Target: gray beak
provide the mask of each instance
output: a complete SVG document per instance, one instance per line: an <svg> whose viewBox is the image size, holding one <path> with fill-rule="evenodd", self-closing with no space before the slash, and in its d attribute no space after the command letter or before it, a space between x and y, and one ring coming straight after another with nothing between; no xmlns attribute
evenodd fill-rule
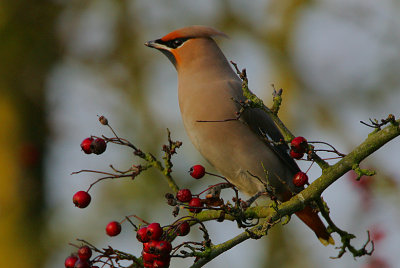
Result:
<svg viewBox="0 0 400 268"><path fill-rule="evenodd" d="M156 41L158 40L155 40L146 42L145 43L144 45L148 47L160 49L164 48L163 47L160 43L159 45Z"/></svg>

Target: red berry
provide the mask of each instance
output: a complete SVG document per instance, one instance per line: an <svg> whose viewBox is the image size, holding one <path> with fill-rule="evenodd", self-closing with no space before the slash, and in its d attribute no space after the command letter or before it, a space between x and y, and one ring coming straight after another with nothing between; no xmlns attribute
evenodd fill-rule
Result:
<svg viewBox="0 0 400 268"><path fill-rule="evenodd" d="M117 236L121 231L121 225L120 223L116 221L111 221L113 222L108 223L106 227L106 231L107 235L112 236Z"/></svg>
<svg viewBox="0 0 400 268"><path fill-rule="evenodd" d="M147 236L149 240L153 240L157 241L160 240L161 237L163 233L163 230L159 223L152 223L147 226Z"/></svg>
<svg viewBox="0 0 400 268"><path fill-rule="evenodd" d="M292 150L293 150L298 153L305 153L307 149L308 143L307 145L307 140L303 137L301 136L297 136L299 137L295 137L291 142L291 146Z"/></svg>
<svg viewBox="0 0 400 268"><path fill-rule="evenodd" d="M153 267L153 262L147 262L143 261L143 266L146 268L153 268L154 266Z"/></svg>
<svg viewBox="0 0 400 268"><path fill-rule="evenodd" d="M293 178L293 184L298 187L302 187L303 186L307 183L308 183L308 176L303 172L299 172L295 174Z"/></svg>
<svg viewBox="0 0 400 268"><path fill-rule="evenodd" d="M89 137L85 139L81 142L81 146L80 144L82 150L87 154L91 154L92 152L91 147L92 141L93 143L93 138Z"/></svg>
<svg viewBox="0 0 400 268"><path fill-rule="evenodd" d="M299 153L292 150L290 150L290 156L295 159L301 159L303 157L304 153Z"/></svg>
<svg viewBox="0 0 400 268"><path fill-rule="evenodd" d="M98 155L103 153L106 149L107 145L104 139L100 138L97 138L91 143L90 148L92 152Z"/></svg>
<svg viewBox="0 0 400 268"><path fill-rule="evenodd" d="M194 213L198 213L201 212L202 208L199 208L203 206L203 204L200 198L194 197L196 198L192 198L189 202L189 207L193 207L188 209L190 210L189 211Z"/></svg>
<svg viewBox="0 0 400 268"><path fill-rule="evenodd" d="M168 255L172 250L172 246L170 242L161 240L162 241L158 241L158 242L155 246L155 252L161 255Z"/></svg>
<svg viewBox="0 0 400 268"><path fill-rule="evenodd" d="M153 267L165 268L169 267L170 263L170 256L166 257L160 258L155 259L153 263Z"/></svg>
<svg viewBox="0 0 400 268"><path fill-rule="evenodd" d="M72 255L68 257L65 260L65 268L74 268L76 261L77 263L78 257L76 255Z"/></svg>
<svg viewBox="0 0 400 268"><path fill-rule="evenodd" d="M384 229L383 230L380 226L374 225L376 226L372 226L372 228L370 232L371 234L371 240L375 241L374 242L374 243L381 242L386 236L387 235Z"/></svg>
<svg viewBox="0 0 400 268"><path fill-rule="evenodd" d="M139 241L143 243L148 242L149 240L149 238L147 234L147 227L143 227L141 228L137 231L137 235L136 236L138 240Z"/></svg>
<svg viewBox="0 0 400 268"><path fill-rule="evenodd" d="M78 255L79 259L84 260L89 260L92 255L92 251L89 247L85 245L85 246L80 247L78 250Z"/></svg>
<svg viewBox="0 0 400 268"><path fill-rule="evenodd" d="M201 165L193 165L195 166L191 167L190 171L189 171L191 176L196 179L198 179L202 178L205 174L205 168Z"/></svg>
<svg viewBox="0 0 400 268"><path fill-rule="evenodd" d="M188 202L192 199L192 195L190 190L188 189L181 189L181 191L180 189L176 195L177 200L179 200L181 202Z"/></svg>
<svg viewBox="0 0 400 268"><path fill-rule="evenodd" d="M73 199L73 203L74 203L76 207L82 208L86 208L90 203L91 199L91 196L87 193L89 192L83 191L78 191L78 192L74 194Z"/></svg>
<svg viewBox="0 0 400 268"><path fill-rule="evenodd" d="M88 261L80 259L79 258L75 264L74 268L90 268L90 265Z"/></svg>
<svg viewBox="0 0 400 268"><path fill-rule="evenodd" d="M143 251L147 253L153 253L151 254L155 253L155 251L156 245L157 245L159 241L153 241L153 240L143 244Z"/></svg>
<svg viewBox="0 0 400 268"><path fill-rule="evenodd" d="M150 242L147 242L143 243L143 251L147 252L148 254L149 252L149 245L148 247L149 243Z"/></svg>
<svg viewBox="0 0 400 268"><path fill-rule="evenodd" d="M147 253L150 253L150 242L145 242L147 243L143 243L143 251Z"/></svg>
<svg viewBox="0 0 400 268"><path fill-rule="evenodd" d="M177 232L176 232L178 236L183 236L187 235L190 231L190 226L188 222L187 221L183 221L185 222L182 222L178 225Z"/></svg>
<svg viewBox="0 0 400 268"><path fill-rule="evenodd" d="M143 251L142 252L143 261L146 262L151 263L156 259L157 255L153 254Z"/></svg>

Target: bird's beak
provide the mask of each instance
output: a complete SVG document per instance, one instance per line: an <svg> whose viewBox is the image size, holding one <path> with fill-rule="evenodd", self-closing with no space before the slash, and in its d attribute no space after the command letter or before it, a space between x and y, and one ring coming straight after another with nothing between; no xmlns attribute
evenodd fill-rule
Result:
<svg viewBox="0 0 400 268"><path fill-rule="evenodd" d="M158 49L162 49L163 47L162 45L156 42L158 40L152 40L154 41L149 41L144 44L145 46Z"/></svg>
<svg viewBox="0 0 400 268"><path fill-rule="evenodd" d="M143 44L148 47L153 47L154 45L154 41L148 41Z"/></svg>

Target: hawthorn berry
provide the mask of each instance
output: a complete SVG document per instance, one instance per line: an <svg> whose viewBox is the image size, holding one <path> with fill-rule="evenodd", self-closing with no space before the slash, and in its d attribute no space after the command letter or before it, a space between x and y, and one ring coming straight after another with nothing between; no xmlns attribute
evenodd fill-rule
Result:
<svg viewBox="0 0 400 268"><path fill-rule="evenodd" d="M143 243L143 251L147 253L151 253L150 250L150 240L149 242Z"/></svg>
<svg viewBox="0 0 400 268"><path fill-rule="evenodd" d="M299 153L292 150L290 150L290 156L295 159L301 159L303 157L304 153Z"/></svg>
<svg viewBox="0 0 400 268"><path fill-rule="evenodd" d="M189 211L194 213L198 213L201 212L203 204L200 198L196 197L192 198L189 202L189 207L192 207L188 209L190 210Z"/></svg>
<svg viewBox="0 0 400 268"><path fill-rule="evenodd" d="M136 236L138 240L139 241L143 243L148 242L149 240L149 238L147 234L147 227L143 227L141 228L137 231L137 235Z"/></svg>
<svg viewBox="0 0 400 268"><path fill-rule="evenodd" d="M156 245L157 245L159 241L156 241L152 240L148 242L143 244L143 251L147 252L148 253L152 253L152 254L156 253L155 248L156 250Z"/></svg>
<svg viewBox="0 0 400 268"><path fill-rule="evenodd" d="M305 173L300 171L301 172L296 173L293 178L293 184L298 187L302 187L303 186L307 183L308 183L308 177Z"/></svg>
<svg viewBox="0 0 400 268"><path fill-rule="evenodd" d="M176 195L177 200L179 200L181 202L189 202L192 198L192 194L190 190L188 189L180 189Z"/></svg>
<svg viewBox="0 0 400 268"><path fill-rule="evenodd" d="M94 139L90 137L89 137L85 139L81 142L81 144L80 145L82 150L87 154L91 154L92 153L91 146L92 143Z"/></svg>
<svg viewBox="0 0 400 268"><path fill-rule="evenodd" d="M73 203L74 203L76 207L81 208L85 208L89 205L91 201L91 196L87 193L89 192L83 191L79 191L75 193L73 197Z"/></svg>
<svg viewBox="0 0 400 268"><path fill-rule="evenodd" d="M65 260L65 268L74 268L75 266L76 261L77 263L78 257L76 255L70 255L72 256L68 256Z"/></svg>
<svg viewBox="0 0 400 268"><path fill-rule="evenodd" d="M192 166L189 172L192 177L196 179L201 179L205 174L205 168L201 165L195 165L193 166Z"/></svg>
<svg viewBox="0 0 400 268"><path fill-rule="evenodd" d="M97 138L91 143L90 148L92 152L98 155L103 153L106 149L107 145L104 139L100 138Z"/></svg>
<svg viewBox="0 0 400 268"><path fill-rule="evenodd" d="M153 268L154 266L153 267L153 262L147 262L143 261L143 266L146 268Z"/></svg>
<svg viewBox="0 0 400 268"><path fill-rule="evenodd" d="M172 246L170 242L162 240L160 241L158 241L155 245L155 252L161 255L165 255L169 254L172 250Z"/></svg>
<svg viewBox="0 0 400 268"><path fill-rule="evenodd" d="M80 260L89 260L92 255L92 251L89 247L85 245L85 246L80 247L78 250L78 256Z"/></svg>
<svg viewBox="0 0 400 268"><path fill-rule="evenodd" d="M381 227L377 225L373 225L370 232L371 240L373 240L375 243L380 242L385 238L387 234L386 233L384 229L380 228Z"/></svg>
<svg viewBox="0 0 400 268"><path fill-rule="evenodd" d="M143 261L146 262L152 263L157 257L157 255L151 253L145 252L147 251L142 251L142 253Z"/></svg>
<svg viewBox="0 0 400 268"><path fill-rule="evenodd" d="M190 231L190 226L188 222L187 221L183 221L185 222L182 222L178 225L177 230L176 232L178 236L186 236Z"/></svg>
<svg viewBox="0 0 400 268"><path fill-rule="evenodd" d="M90 268L90 265L88 261L80 259L79 258L75 264L74 268Z"/></svg>
<svg viewBox="0 0 400 268"><path fill-rule="evenodd" d="M307 149L308 144L306 139L304 137L300 136L296 137L291 141L291 149L298 153L305 153Z"/></svg>
<svg viewBox="0 0 400 268"><path fill-rule="evenodd" d="M121 231L121 225L120 223L116 221L111 221L113 222L108 223L106 227L106 231L107 235L112 236L117 236Z"/></svg>
<svg viewBox="0 0 400 268"><path fill-rule="evenodd" d="M169 258L155 259L153 263L153 267L164 268L165 268L169 267L170 263L170 256L167 257Z"/></svg>
<svg viewBox="0 0 400 268"><path fill-rule="evenodd" d="M163 230L159 223L152 223L147 226L147 236L149 240L153 240L157 241L160 240L161 237L163 233Z"/></svg>

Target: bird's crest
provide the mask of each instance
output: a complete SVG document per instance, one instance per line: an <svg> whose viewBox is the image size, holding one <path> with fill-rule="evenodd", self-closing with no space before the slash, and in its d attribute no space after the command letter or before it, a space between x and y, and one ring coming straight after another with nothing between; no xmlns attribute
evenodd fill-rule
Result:
<svg viewBox="0 0 400 268"><path fill-rule="evenodd" d="M206 26L194 25L196 26L192 26L186 27L173 31L161 38L161 40L165 42L179 38L188 38L205 37L222 36L228 38L226 34L211 27Z"/></svg>

